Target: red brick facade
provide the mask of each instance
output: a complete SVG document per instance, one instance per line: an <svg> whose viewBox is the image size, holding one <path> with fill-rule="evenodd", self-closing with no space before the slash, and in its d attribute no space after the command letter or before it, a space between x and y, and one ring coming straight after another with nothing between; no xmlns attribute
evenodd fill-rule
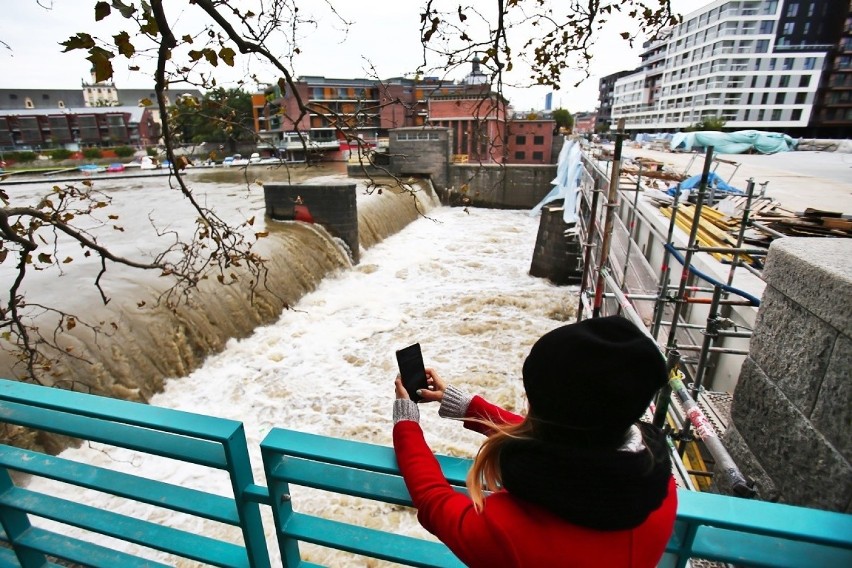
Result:
<svg viewBox="0 0 852 568"><path fill-rule="evenodd" d="M554 131L556 127L555 123L552 119L540 120L514 120L509 123L508 154L508 163L521 164L548 164L552 163L551 157L553 145Z"/></svg>

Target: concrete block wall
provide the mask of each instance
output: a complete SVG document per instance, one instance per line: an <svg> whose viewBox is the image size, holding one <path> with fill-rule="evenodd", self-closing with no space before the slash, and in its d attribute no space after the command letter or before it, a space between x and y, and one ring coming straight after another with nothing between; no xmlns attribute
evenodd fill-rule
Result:
<svg viewBox="0 0 852 568"><path fill-rule="evenodd" d="M408 127L395 129L390 132L389 148L390 164L389 170L403 178L412 175L429 175L435 188L447 188L448 180L448 165L450 161L452 142L451 131L447 128Z"/></svg>
<svg viewBox="0 0 852 568"><path fill-rule="evenodd" d="M568 227L563 218L563 208L560 201L542 208L538 231L530 271L530 276L545 278L558 285L580 284L582 276L582 254L583 248L576 234L566 237L565 232Z"/></svg>
<svg viewBox="0 0 852 568"><path fill-rule="evenodd" d="M551 183L556 176L557 164L545 165L518 165L476 164L450 164L448 187L453 189L450 195L451 204L453 196L465 196L470 200L469 204L482 207L516 209L532 208L540 202L550 191L553 187Z"/></svg>
<svg viewBox="0 0 852 568"><path fill-rule="evenodd" d="M303 184L299 185L277 184L265 184L264 189L266 215L275 220L291 220L298 219L296 207L300 202L312 216L314 222L322 225L334 237L340 238L348 247L353 263L359 263L360 249L357 206L355 184Z"/></svg>
<svg viewBox="0 0 852 568"><path fill-rule="evenodd" d="M725 445L744 474L756 480L760 498L827 510L852 513L852 339L852 239L786 237L772 242L763 274L766 286L747 357L734 392L731 411L733 424L725 433Z"/></svg>

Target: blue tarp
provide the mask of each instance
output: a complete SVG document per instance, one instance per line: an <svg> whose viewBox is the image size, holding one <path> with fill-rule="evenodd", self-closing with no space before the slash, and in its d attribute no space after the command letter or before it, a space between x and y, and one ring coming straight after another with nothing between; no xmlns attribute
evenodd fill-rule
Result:
<svg viewBox="0 0 852 568"><path fill-rule="evenodd" d="M798 141L783 133L768 132L752 130L739 131L727 133L714 131L680 132L674 134L670 143L673 150L691 151L697 147L703 148L713 145L716 154L738 154L753 150L763 154L770 154L795 150Z"/></svg>
<svg viewBox="0 0 852 568"><path fill-rule="evenodd" d="M581 152L580 144L576 141L566 141L560 152L556 177L551 183L555 186L540 203L533 207L529 214L533 215L538 214L543 206L552 201L564 198L564 208L563 219L568 224L576 223L577 219L576 209L577 205L577 195L582 171Z"/></svg>
<svg viewBox="0 0 852 568"><path fill-rule="evenodd" d="M707 188L713 190L718 193L728 193L740 195L744 195L744 192L729 185L719 176L714 172L708 172ZM668 189L666 193L673 196L676 195L679 187L681 191L690 190L699 186L702 176L701 174L691 177Z"/></svg>

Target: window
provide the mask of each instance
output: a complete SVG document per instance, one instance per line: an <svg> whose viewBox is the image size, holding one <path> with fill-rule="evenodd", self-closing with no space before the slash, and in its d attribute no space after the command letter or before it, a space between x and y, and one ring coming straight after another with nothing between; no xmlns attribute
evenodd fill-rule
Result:
<svg viewBox="0 0 852 568"><path fill-rule="evenodd" d="M808 87L810 82L811 76L809 75L802 75L800 78L799 86L802 87Z"/></svg>
<svg viewBox="0 0 852 568"><path fill-rule="evenodd" d="M768 98L769 94L765 92L762 97L761 102L762 105L764 105L768 104Z"/></svg>
<svg viewBox="0 0 852 568"><path fill-rule="evenodd" d="M801 118L802 110L800 109L794 109L791 114L791 120L796 121L800 120Z"/></svg>
<svg viewBox="0 0 852 568"><path fill-rule="evenodd" d="M773 33L774 24L774 20L764 20L760 22L760 32L758 33L765 34L769 34Z"/></svg>
<svg viewBox="0 0 852 568"><path fill-rule="evenodd" d="M29 109L35 108L32 100L28 97L25 100L25 107Z"/></svg>
<svg viewBox="0 0 852 568"><path fill-rule="evenodd" d="M543 145L544 143L544 137L542 136L534 136L533 140L533 144L536 145Z"/></svg>
<svg viewBox="0 0 852 568"><path fill-rule="evenodd" d="M781 109L776 109L772 111L771 121L780 121L781 119L781 113L782 113Z"/></svg>
<svg viewBox="0 0 852 568"><path fill-rule="evenodd" d="M519 145L525 145L526 143L526 136L522 135L518 135L517 137L516 135L516 144Z"/></svg>
<svg viewBox="0 0 852 568"><path fill-rule="evenodd" d="M777 105L781 105L785 103L786 95L786 93L776 93L775 104Z"/></svg>
<svg viewBox="0 0 852 568"><path fill-rule="evenodd" d="M799 7L798 3L789 3L786 15L788 17L793 17L797 16Z"/></svg>
<svg viewBox="0 0 852 568"><path fill-rule="evenodd" d="M13 100L17 100L18 97L17 94L13 93L10 93L9 96L10 99Z"/></svg>
<svg viewBox="0 0 852 568"><path fill-rule="evenodd" d="M806 70L810 70L814 69L815 62L815 58L813 57L809 57L804 59L803 68Z"/></svg>
<svg viewBox="0 0 852 568"><path fill-rule="evenodd" d="M760 111L759 109L757 120L759 121L763 121L764 119L765 114L765 110L761 109Z"/></svg>
<svg viewBox="0 0 852 568"><path fill-rule="evenodd" d="M783 69L786 70L791 70L793 67L793 62L794 62L793 58L785 58L783 62Z"/></svg>
<svg viewBox="0 0 852 568"><path fill-rule="evenodd" d="M790 79L790 77L786 75L779 77L779 82L778 87L783 88L788 87Z"/></svg>
<svg viewBox="0 0 852 568"><path fill-rule="evenodd" d="M755 51L757 53L765 53L768 51L769 41L770 40L762 39L756 42Z"/></svg>
<svg viewBox="0 0 852 568"><path fill-rule="evenodd" d="M768 69L771 70L775 70L776 66L776 59L774 58L772 58L768 60Z"/></svg>
<svg viewBox="0 0 852 568"><path fill-rule="evenodd" d="M521 151L516 151L515 154L515 159L518 160L524 160L525 158L525 152Z"/></svg>
<svg viewBox="0 0 852 568"><path fill-rule="evenodd" d="M795 103L796 104L805 104L806 102L807 97L807 93L801 92L796 94Z"/></svg>
<svg viewBox="0 0 852 568"><path fill-rule="evenodd" d="M751 105L753 101L753 93L749 93L747 99L747 105Z"/></svg>
<svg viewBox="0 0 852 568"><path fill-rule="evenodd" d="M51 95L44 93L46 94L42 94L42 100L49 100L50 96Z"/></svg>
<svg viewBox="0 0 852 568"><path fill-rule="evenodd" d="M534 151L532 154L533 160L539 161L543 161L543 152L538 151Z"/></svg>
<svg viewBox="0 0 852 568"><path fill-rule="evenodd" d="M785 35L793 35L795 26L795 22L786 22L783 27L783 32L781 32Z"/></svg>
<svg viewBox="0 0 852 568"><path fill-rule="evenodd" d="M751 87L752 88L756 88L757 80L757 76L755 75L756 76L752 76Z"/></svg>

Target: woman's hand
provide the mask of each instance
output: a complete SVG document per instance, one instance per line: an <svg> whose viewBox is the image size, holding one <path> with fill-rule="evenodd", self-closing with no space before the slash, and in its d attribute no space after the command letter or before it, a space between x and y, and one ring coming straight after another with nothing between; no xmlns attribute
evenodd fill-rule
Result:
<svg viewBox="0 0 852 568"><path fill-rule="evenodd" d="M410 399L410 398L402 382L401 377L399 374L396 377L394 384L395 384L395 394L397 399Z"/></svg>
<svg viewBox="0 0 852 568"><path fill-rule="evenodd" d="M418 390L418 394L423 400L423 402L431 402L435 401L440 402L443 398L446 387L446 383L434 369L430 368L426 368L427 383L428 387L425 389Z"/></svg>

